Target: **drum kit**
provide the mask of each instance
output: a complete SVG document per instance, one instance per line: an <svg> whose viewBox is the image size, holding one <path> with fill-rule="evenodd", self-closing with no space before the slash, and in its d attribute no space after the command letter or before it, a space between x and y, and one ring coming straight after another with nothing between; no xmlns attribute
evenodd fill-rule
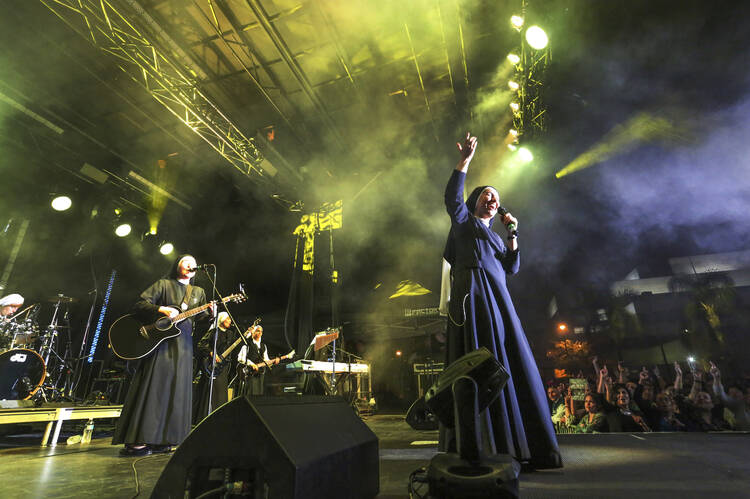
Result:
<svg viewBox="0 0 750 499"><path fill-rule="evenodd" d="M60 330L70 330L67 314L67 305L78 300L59 294L46 300L54 304L54 312L50 323L44 330L39 327L37 318L41 308L40 304L31 305L9 318L0 317L0 400L24 400L33 399L38 402L63 400L72 389L73 378L71 364L70 334L64 335L67 339L64 345L60 345ZM60 348L64 348L64 353L60 355Z"/></svg>

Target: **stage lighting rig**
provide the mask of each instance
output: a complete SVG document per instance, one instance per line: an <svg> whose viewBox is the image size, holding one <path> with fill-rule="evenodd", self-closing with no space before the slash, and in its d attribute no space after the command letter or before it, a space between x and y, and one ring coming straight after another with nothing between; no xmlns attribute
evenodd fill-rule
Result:
<svg viewBox="0 0 750 499"><path fill-rule="evenodd" d="M547 130L547 111L544 96L546 71L550 60L549 36L539 25L533 25L524 29L530 20L534 19L533 13L527 12L528 1L522 0L521 16L516 16L522 20L521 24L512 23L513 27L519 34L519 49L512 52L508 56L508 60L515 63L516 75L510 80L517 84L516 88L510 87L518 94L514 101L520 106L517 110L511 106L513 129L517 130L519 140L522 144L539 136ZM523 152L522 161L527 162L533 160L533 155ZM511 55L515 56L512 60Z"/></svg>

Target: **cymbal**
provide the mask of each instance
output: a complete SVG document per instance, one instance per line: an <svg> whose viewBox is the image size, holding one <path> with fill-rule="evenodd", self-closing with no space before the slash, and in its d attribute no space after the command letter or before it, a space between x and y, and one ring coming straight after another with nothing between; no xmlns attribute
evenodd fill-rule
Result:
<svg viewBox="0 0 750 499"><path fill-rule="evenodd" d="M56 295L58 296L51 297L46 300L46 301L54 303L60 302L61 303L71 303L76 302L79 300L76 298L70 297L62 295Z"/></svg>

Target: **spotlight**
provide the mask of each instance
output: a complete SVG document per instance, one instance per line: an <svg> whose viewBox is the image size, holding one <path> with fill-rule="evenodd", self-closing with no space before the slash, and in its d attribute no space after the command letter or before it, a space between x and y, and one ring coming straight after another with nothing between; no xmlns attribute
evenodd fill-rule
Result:
<svg viewBox="0 0 750 499"><path fill-rule="evenodd" d="M396 350L395 354L397 357L401 357L402 355L402 351L400 350Z"/></svg>
<svg viewBox="0 0 750 499"><path fill-rule="evenodd" d="M695 358L692 356L688 356L687 359L688 362L691 363L695 362Z"/></svg>
<svg viewBox="0 0 750 499"><path fill-rule="evenodd" d="M173 244L169 242L166 242L161 245L159 249L160 253L164 255L168 255L172 253L174 249L174 248Z"/></svg>
<svg viewBox="0 0 750 499"><path fill-rule="evenodd" d="M518 112L520 108L520 106L518 102L511 102L509 105L512 111L514 112Z"/></svg>
<svg viewBox="0 0 750 499"><path fill-rule="evenodd" d="M561 333L567 332L568 328L567 324L563 323L559 323L557 326L557 330Z"/></svg>
<svg viewBox="0 0 750 499"><path fill-rule="evenodd" d="M508 86L511 90L516 91L519 89L519 84L516 82L512 80L511 80L508 82Z"/></svg>
<svg viewBox="0 0 750 499"><path fill-rule="evenodd" d="M510 19L511 24L513 28L520 31L524 24L524 20L523 17L517 15L513 15Z"/></svg>
<svg viewBox="0 0 750 499"><path fill-rule="evenodd" d="M544 49L547 45L549 40L547 35L543 29L537 26L532 26L527 29L525 37L530 46L535 49L538 50Z"/></svg>
<svg viewBox="0 0 750 499"><path fill-rule="evenodd" d="M119 237L124 237L130 234L130 233L132 229L131 225L127 223L123 223L123 224L118 225L115 230L115 234Z"/></svg>
<svg viewBox="0 0 750 499"><path fill-rule="evenodd" d="M511 54L508 54L507 59L509 62L515 65L519 64L521 59L520 58L519 56L513 53L509 53Z"/></svg>
<svg viewBox="0 0 750 499"><path fill-rule="evenodd" d="M507 145L508 149L512 151L516 151L517 150L517 146L515 144L511 143L510 143L508 144Z"/></svg>
<svg viewBox="0 0 750 499"><path fill-rule="evenodd" d="M529 163L530 162L534 159L533 155L530 150L524 147L520 147L518 150L518 154L520 159L525 163Z"/></svg>
<svg viewBox="0 0 750 499"><path fill-rule="evenodd" d="M58 196L54 198L51 202L51 206L54 210L59 211L64 211L69 209L72 205L72 200L67 196Z"/></svg>
<svg viewBox="0 0 750 499"><path fill-rule="evenodd" d="M519 134L517 130L512 128L511 128L508 133L512 136L514 137L518 137Z"/></svg>

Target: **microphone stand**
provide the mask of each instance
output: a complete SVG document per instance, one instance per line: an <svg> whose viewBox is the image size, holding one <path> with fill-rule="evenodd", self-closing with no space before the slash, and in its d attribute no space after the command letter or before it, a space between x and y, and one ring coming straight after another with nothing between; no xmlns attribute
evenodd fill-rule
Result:
<svg viewBox="0 0 750 499"><path fill-rule="evenodd" d="M92 292L88 293L94 295L88 316L86 325L81 342L81 346L76 363L75 370L77 374L75 381L71 384L70 389L68 394L70 397L74 397L74 393L77 389L82 377L84 365L83 359L85 358L84 353L87 344L92 318L98 298L98 289L95 288Z"/></svg>
<svg viewBox="0 0 750 499"><path fill-rule="evenodd" d="M216 359L217 353L216 349L218 340L218 306L213 321L213 328L214 332L213 339L213 346L210 378L209 381L208 407L206 417L212 412L212 400L214 380L216 364ZM204 270L212 284L212 301L214 301L218 292L216 287L217 271L216 265L211 264L214 271L213 280L205 267Z"/></svg>

